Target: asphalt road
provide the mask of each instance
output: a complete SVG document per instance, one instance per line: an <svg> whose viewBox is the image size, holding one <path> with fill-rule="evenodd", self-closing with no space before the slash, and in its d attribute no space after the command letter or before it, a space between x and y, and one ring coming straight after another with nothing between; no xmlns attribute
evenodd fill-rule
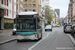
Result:
<svg viewBox="0 0 75 50"><path fill-rule="evenodd" d="M74 46L73 45L73 44L68 36L63 32L63 28L61 27L57 27L52 29L54 30L52 32L50 31L44 32L43 30L43 39L42 39L39 41L30 41L20 42L14 41L1 45L0 46L0 50L75 50Z"/></svg>

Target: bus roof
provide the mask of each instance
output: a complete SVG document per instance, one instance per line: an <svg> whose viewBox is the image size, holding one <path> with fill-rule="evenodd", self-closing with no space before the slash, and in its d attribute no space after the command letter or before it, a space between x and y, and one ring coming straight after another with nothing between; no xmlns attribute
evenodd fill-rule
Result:
<svg viewBox="0 0 75 50"><path fill-rule="evenodd" d="M22 12L18 13L18 15L30 15L39 14L36 12Z"/></svg>

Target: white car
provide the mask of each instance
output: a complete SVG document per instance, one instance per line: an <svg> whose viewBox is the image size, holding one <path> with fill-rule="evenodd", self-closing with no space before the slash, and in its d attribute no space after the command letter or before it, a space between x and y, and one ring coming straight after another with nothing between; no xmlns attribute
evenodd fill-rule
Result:
<svg viewBox="0 0 75 50"><path fill-rule="evenodd" d="M52 25L48 25L45 27L45 31L52 31Z"/></svg>

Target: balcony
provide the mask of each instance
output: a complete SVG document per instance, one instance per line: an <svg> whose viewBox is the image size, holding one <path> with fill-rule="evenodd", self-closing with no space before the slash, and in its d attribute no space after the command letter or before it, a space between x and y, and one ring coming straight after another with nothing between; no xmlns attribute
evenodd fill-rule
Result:
<svg viewBox="0 0 75 50"><path fill-rule="evenodd" d="M0 4L0 8L4 9L8 9L9 8L5 5L1 3L2 0L0 0Z"/></svg>

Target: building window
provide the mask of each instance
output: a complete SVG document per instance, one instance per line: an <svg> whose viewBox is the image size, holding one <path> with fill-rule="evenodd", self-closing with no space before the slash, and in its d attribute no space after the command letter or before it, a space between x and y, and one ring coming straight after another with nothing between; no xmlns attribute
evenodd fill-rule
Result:
<svg viewBox="0 0 75 50"><path fill-rule="evenodd" d="M7 9L7 16L9 15L8 12L9 13Z"/></svg>
<svg viewBox="0 0 75 50"><path fill-rule="evenodd" d="M7 7L8 5L8 0L7 1Z"/></svg>
<svg viewBox="0 0 75 50"><path fill-rule="evenodd" d="M30 1L32 0L28 0Z"/></svg>
<svg viewBox="0 0 75 50"><path fill-rule="evenodd" d="M35 0L32 1L35 2Z"/></svg>
<svg viewBox="0 0 75 50"><path fill-rule="evenodd" d="M35 10L32 11L35 12Z"/></svg>
<svg viewBox="0 0 75 50"><path fill-rule="evenodd" d="M31 4L29 4L29 7L31 7Z"/></svg>
<svg viewBox="0 0 75 50"><path fill-rule="evenodd" d="M5 17L6 15L6 9L5 11Z"/></svg>
<svg viewBox="0 0 75 50"><path fill-rule="evenodd" d="M3 0L2 0L2 4L3 4Z"/></svg>
<svg viewBox="0 0 75 50"><path fill-rule="evenodd" d="M25 4L25 7L27 7L27 4Z"/></svg>
<svg viewBox="0 0 75 50"><path fill-rule="evenodd" d="M33 7L36 7L35 3L34 5L33 3Z"/></svg>
<svg viewBox="0 0 75 50"><path fill-rule="evenodd" d="M6 4L6 0L5 1L5 6Z"/></svg>
<svg viewBox="0 0 75 50"><path fill-rule="evenodd" d="M24 11L27 12L27 10Z"/></svg>

